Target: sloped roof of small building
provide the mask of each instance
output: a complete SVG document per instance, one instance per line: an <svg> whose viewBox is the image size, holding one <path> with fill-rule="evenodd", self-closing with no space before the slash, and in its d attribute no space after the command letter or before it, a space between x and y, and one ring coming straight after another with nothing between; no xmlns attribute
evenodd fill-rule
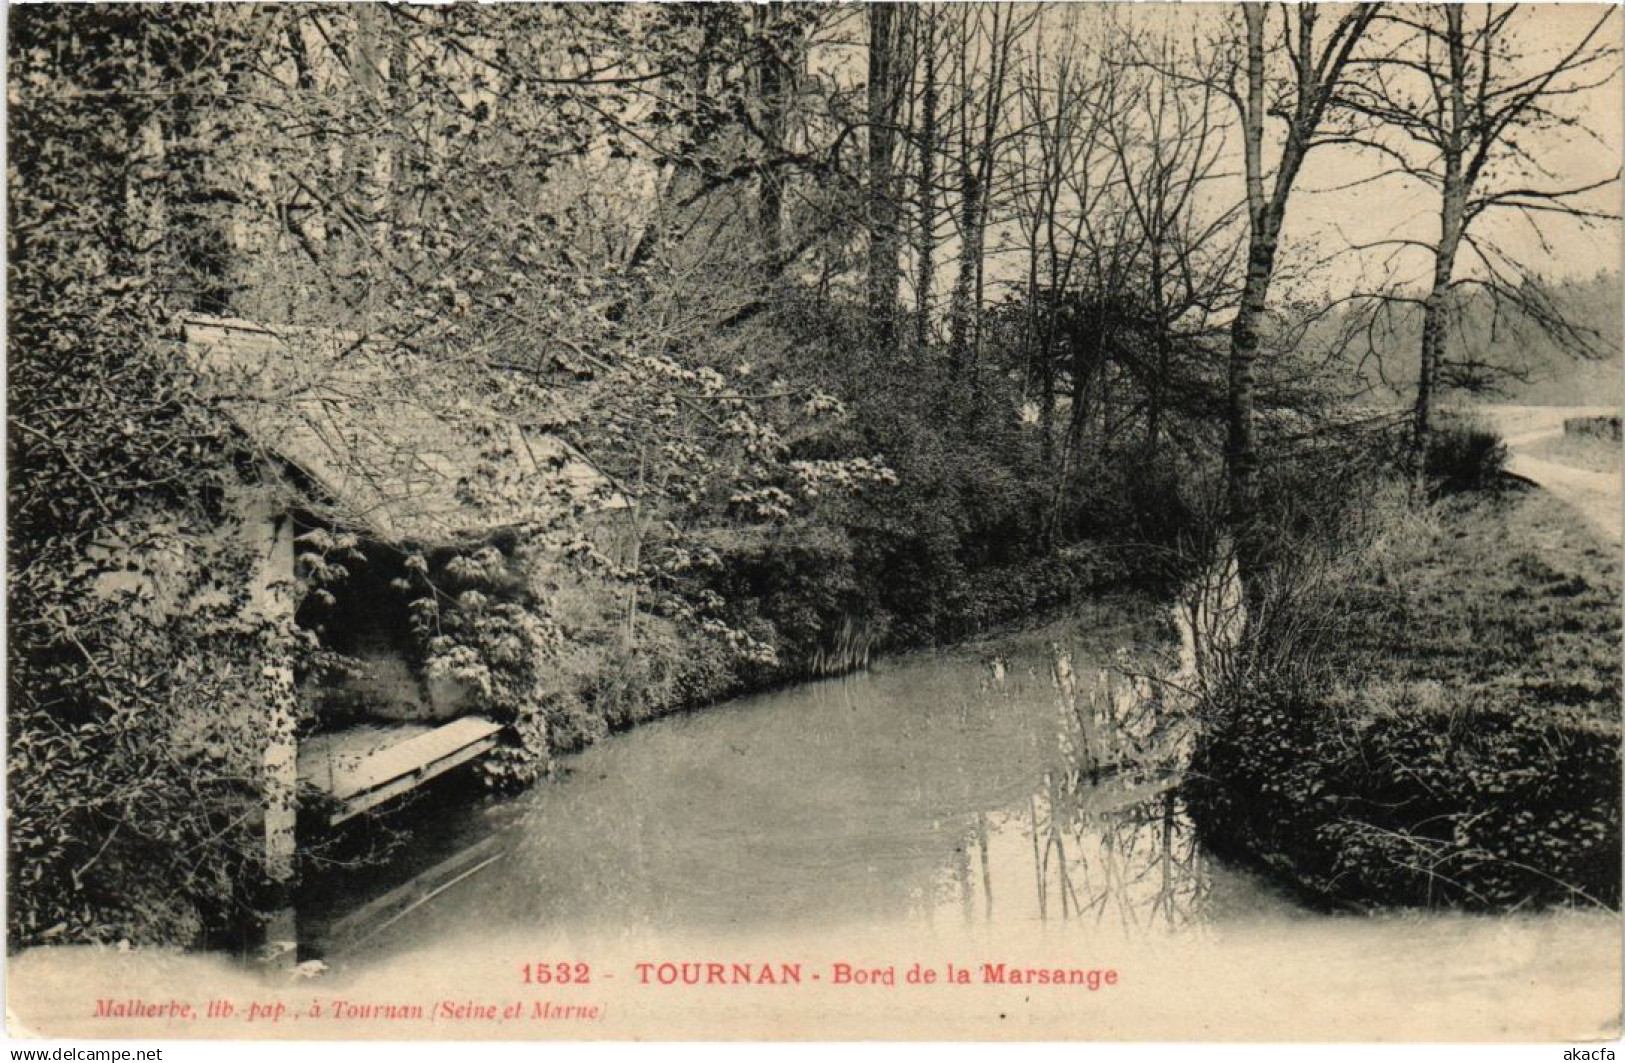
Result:
<svg viewBox="0 0 1625 1063"><path fill-rule="evenodd" d="M259 325L249 321L193 315L183 320L185 344L214 398L255 447L301 470L319 489L336 519L387 541L450 542L530 521L550 509L620 509L628 505L609 479L559 437L521 427L469 398L466 377L417 354L330 330Z"/></svg>

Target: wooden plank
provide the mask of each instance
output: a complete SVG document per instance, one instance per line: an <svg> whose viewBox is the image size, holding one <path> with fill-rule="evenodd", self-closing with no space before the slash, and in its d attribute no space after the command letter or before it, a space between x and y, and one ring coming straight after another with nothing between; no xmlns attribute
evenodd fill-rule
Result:
<svg viewBox="0 0 1625 1063"><path fill-rule="evenodd" d="M489 751L497 744L502 726L484 717L470 715L424 732L421 726L402 727L412 735L400 741L383 741L367 753L357 756L340 756L320 747L303 750L300 767L301 781L329 795L339 806L328 818L333 826L402 794Z"/></svg>
<svg viewBox="0 0 1625 1063"><path fill-rule="evenodd" d="M350 771L363 760L385 748L432 731L435 724L404 721L355 724L338 731L322 732L302 740L299 749L299 780L302 786L332 794L335 771Z"/></svg>

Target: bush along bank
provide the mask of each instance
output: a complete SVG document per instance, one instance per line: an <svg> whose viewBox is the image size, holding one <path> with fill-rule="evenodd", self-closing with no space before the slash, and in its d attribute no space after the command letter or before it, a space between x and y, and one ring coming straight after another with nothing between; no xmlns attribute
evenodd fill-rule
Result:
<svg viewBox="0 0 1625 1063"><path fill-rule="evenodd" d="M1291 692L1255 687L1229 691L1235 703L1197 746L1186 796L1203 842L1219 856L1263 869L1312 902L1325 906L1446 906L1488 910L1571 903L1619 904L1619 840L1620 836L1618 732L1604 725L1545 717L1518 703L1493 704L1465 696L1430 705L1410 699L1374 711L1359 698L1308 699Z"/></svg>
<svg viewBox="0 0 1625 1063"><path fill-rule="evenodd" d="M1564 904L1618 906L1621 888L1619 584L1612 557L1557 502L1541 492L1503 483L1499 490L1445 496L1407 533L1410 541L1351 568L1338 609L1337 637L1290 669L1276 665L1235 668L1207 692L1185 793L1203 843L1219 855L1266 872L1312 903L1326 907L1439 906L1491 911ZM1303 609L1328 607L1306 598Z"/></svg>
<svg viewBox="0 0 1625 1063"><path fill-rule="evenodd" d="M852 506L844 523L790 525L771 533L713 532L687 549L711 558L683 574L634 584L549 558L508 559L503 572L529 571L522 581L473 578L470 559L430 557L401 606L418 618L418 645L411 654L418 667L447 670L474 692L479 711L508 725L509 741L480 767L486 783L499 791L522 788L549 772L552 759L640 723L743 694L865 667L877 654L952 643L1000 627L1052 618L1085 597L1131 587L1153 588L1167 578L1159 566L1135 563L1145 544L1113 541L1107 534L1053 548L1027 542L992 554L978 544L999 539L998 531L920 520L881 526L872 515L901 504L891 495ZM462 582L447 576L454 562ZM629 624L628 601L637 603Z"/></svg>
<svg viewBox="0 0 1625 1063"><path fill-rule="evenodd" d="M960 573L940 586L903 588L899 581L873 580L866 594L829 594L828 585L857 586L863 578L849 560L801 571L783 555L802 555L802 546L786 543L782 551L728 557L719 568L735 584L727 628L656 614L640 615L636 643L629 646L618 627L569 628L554 656L553 681L533 707L545 730L549 755L576 751L611 733L667 715L697 709L727 698L868 667L877 654L951 643L997 627L1051 618L1085 597L1140 582L1108 548L1075 549ZM916 595L933 593L929 627L894 609L886 594Z"/></svg>
<svg viewBox="0 0 1625 1063"><path fill-rule="evenodd" d="M854 422L884 427L842 444L847 451L884 453L897 481L828 500L804 516L765 527L713 524L690 530L678 546L694 563L647 568L637 595L636 637L626 638L626 586L609 579L597 583L561 574L532 596L558 626L557 663L550 667L550 691L538 701L554 754L577 749L614 730L737 695L862 667L877 654L958 642L997 627L1053 617L1085 597L1132 586L1156 593L1174 583L1174 544L1190 518L1178 487L1198 475L1183 459L1076 461L1068 489L1060 492L1038 464L1034 443L1010 431L971 428L936 417L928 394L880 402Z"/></svg>

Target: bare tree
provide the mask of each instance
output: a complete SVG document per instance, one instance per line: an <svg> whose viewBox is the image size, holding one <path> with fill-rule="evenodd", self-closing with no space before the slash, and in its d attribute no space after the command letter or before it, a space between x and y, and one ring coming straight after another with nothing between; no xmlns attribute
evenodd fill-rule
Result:
<svg viewBox="0 0 1625 1063"><path fill-rule="evenodd" d="M1240 115L1245 164L1248 229L1248 256L1240 304L1232 324L1229 356L1227 465L1230 517L1244 574L1256 552L1254 529L1259 462L1255 429L1255 391L1256 363L1281 234L1291 194L1304 161L1315 146L1341 139L1322 127L1358 45L1378 10L1378 4L1360 5L1344 11L1321 37L1321 11L1317 5L1283 6L1278 15L1280 51L1287 58L1288 74L1277 81L1267 76L1266 41L1270 12L1260 4L1243 4L1241 10L1245 29L1239 72L1232 64L1224 84ZM1268 122L1273 117L1285 124L1273 173L1265 170L1265 145Z"/></svg>
<svg viewBox="0 0 1625 1063"><path fill-rule="evenodd" d="M899 81L901 26L897 7L887 3L871 3L868 8L868 69L867 73L868 173L867 206L868 249L868 308L874 345L881 349L890 348L895 337L895 322L900 278L898 212L894 169L901 96Z"/></svg>
<svg viewBox="0 0 1625 1063"><path fill-rule="evenodd" d="M958 90L956 156L950 163L957 175L956 215L960 245L958 267L951 299L949 373L955 376L974 361L977 323L982 302L985 273L985 242L994 196L993 185L1001 152L1012 133L1004 119L1012 91L1010 73L1018 42L1037 24L1042 10L997 4L964 5L955 58Z"/></svg>
<svg viewBox="0 0 1625 1063"><path fill-rule="evenodd" d="M915 63L918 92L913 98L916 112L911 125L917 159L915 199L916 219L916 310L915 337L917 345L923 349L929 340L931 328L932 294L935 286L935 246L937 238L938 198L936 163L942 151L940 125L939 75L942 64L939 23L942 19L940 9L932 4L913 8Z"/></svg>
<svg viewBox="0 0 1625 1063"><path fill-rule="evenodd" d="M1037 389L1041 457L1047 467L1053 456L1057 399L1057 343L1066 292L1079 280L1091 287L1110 286L1115 273L1107 267L1102 235L1122 213L1113 201L1118 175L1101 132L1104 113L1115 104L1114 88L1101 65L1083 54L1075 8L1060 15L1059 24L1035 44L1016 73L1015 116L1019 126L1011 148L1011 199L1027 256L1022 342L1026 381ZM1082 348L1071 352L1072 417L1063 458L1074 454L1081 431L1086 369L1095 363ZM1057 485L1066 476L1063 459Z"/></svg>
<svg viewBox="0 0 1625 1063"><path fill-rule="evenodd" d="M1148 452L1154 455L1160 444L1174 373L1173 362L1181 331L1204 332L1211 317L1234 298L1230 274L1240 247L1232 228L1242 207L1213 208L1213 185L1224 178L1228 127L1220 110L1224 103L1211 84L1184 86L1148 71L1131 67L1122 76L1129 79L1119 93L1128 104L1113 113L1104 130L1122 177L1123 201L1133 221L1151 333L1150 364L1139 367L1147 397L1146 438ZM1168 41L1161 43L1161 63L1171 58Z"/></svg>
<svg viewBox="0 0 1625 1063"><path fill-rule="evenodd" d="M1569 321L1524 264L1512 260L1489 237L1474 231L1475 223L1494 213L1519 213L1543 242L1553 219L1617 219L1587 206L1585 196L1618 181L1618 171L1593 180L1562 178L1541 161L1538 146L1543 131L1588 135L1576 108L1582 94L1615 78L1619 47L1603 33L1615 12L1606 8L1545 60L1517 6L1466 8L1450 3L1393 10L1382 17L1382 27L1399 38L1393 50L1359 61L1363 75L1341 87L1339 103L1377 122L1367 135L1354 138L1382 155L1387 164L1378 177L1397 176L1422 185L1436 196L1440 229L1431 239L1403 237L1361 245L1422 252L1430 266L1422 313L1419 366L1413 409L1412 461L1418 478L1425 470L1436 397L1446 378L1453 294L1466 287L1489 293L1498 315L1503 305L1574 351L1591 354L1596 335ZM1548 33L1549 20L1542 19L1539 32ZM1382 301L1406 297L1389 291Z"/></svg>

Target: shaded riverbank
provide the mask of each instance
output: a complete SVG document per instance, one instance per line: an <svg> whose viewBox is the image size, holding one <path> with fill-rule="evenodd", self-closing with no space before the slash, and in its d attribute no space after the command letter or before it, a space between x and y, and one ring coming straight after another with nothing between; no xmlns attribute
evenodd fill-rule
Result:
<svg viewBox="0 0 1625 1063"><path fill-rule="evenodd" d="M1078 769L1087 729L1100 749L1128 750L1150 735L1148 720L1120 736L1113 729L1133 696L1110 672L1125 652L1147 668L1172 651L1160 608L1119 601L1092 604L1080 617L940 651L923 651L881 659L869 671L787 687L641 725L560 760L563 777L507 800L418 803L416 831L431 842L435 858L496 838L505 858L462 887L367 941L365 951L387 953L474 926L567 926L579 930L781 931L798 927L955 921L983 923L1094 917L1188 921L1217 874L1192 850L1186 821L1169 807L1164 765L1092 779ZM307 899L306 918L316 928L388 887L386 876L340 876ZM1073 690L1063 698L1054 675L1058 653L1065 656ZM1137 861L1129 880L1156 884L1125 889L1119 879Z"/></svg>
<svg viewBox="0 0 1625 1063"><path fill-rule="evenodd" d="M564 776L512 799L418 806L438 860L462 847L493 846L501 859L369 936L329 953L327 971L313 980L268 984L219 957L107 950L33 950L11 964L14 1022L37 1032L175 1036L551 1038L613 1037L1063 1037L1163 1039L1403 1037L1567 1039L1612 1036L1619 992L1617 920L1611 913L1558 912L1501 919L1407 913L1371 918L1320 915L1296 905L1256 875L1216 862L1197 840L1176 793L1159 771L1079 771L1082 707L1102 749L1157 748L1112 666L1154 667L1170 650L1158 609L1130 615L1101 614L955 648L882 659L871 671L792 687L644 725L561 759ZM292 1019L273 1025L88 1017L109 985L188 1000L235 998L287 1003ZM803 977L795 985L666 987L641 981L639 963L690 962L798 964ZM433 1016L443 1002L535 1001L600 1010L592 1021L450 1020ZM987 983L982 965L1116 971L1111 987ZM419 1007L424 1017L371 1022L310 1015L312 1002ZM525 984L524 965L559 961L587 964L591 981L566 986ZM837 984L835 964L895 973L893 984ZM969 972L970 985L909 983L914 965L945 974L949 964ZM335 915L370 896L365 880L326 899ZM1060 655L1071 663L1072 697L1056 689Z"/></svg>
<svg viewBox="0 0 1625 1063"><path fill-rule="evenodd" d="M1506 482L1498 490L1450 496L1431 509L1429 521L1385 563L1366 569L1348 595L1335 646L1317 674L1260 677L1244 689L1221 689L1211 701L1188 793L1200 835L1210 849L1270 874L1315 904L1453 906L1500 910L1563 904L1618 906L1620 895L1619 573L1616 554L1556 498L1525 484Z"/></svg>

